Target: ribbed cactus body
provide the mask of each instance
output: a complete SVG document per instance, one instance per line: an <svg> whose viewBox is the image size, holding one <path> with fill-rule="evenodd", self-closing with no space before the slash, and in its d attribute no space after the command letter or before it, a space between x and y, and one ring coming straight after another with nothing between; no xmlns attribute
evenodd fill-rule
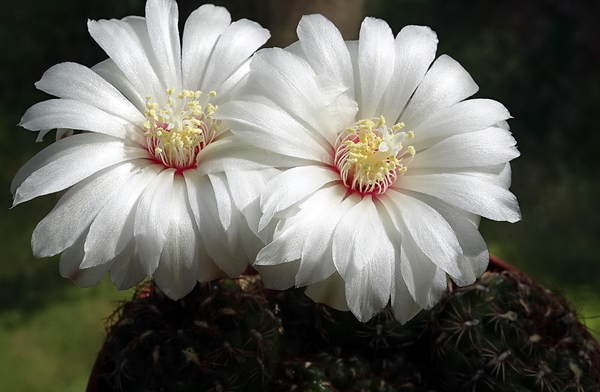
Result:
<svg viewBox="0 0 600 392"><path fill-rule="evenodd" d="M172 301L151 286L118 309L119 319L109 328L105 346L105 358L104 373L108 381L115 390L130 391L226 391L241 387L257 390L273 376L280 357L282 331L279 319L273 314L257 280L247 279L242 281L224 280L198 285L191 294L178 301Z"/></svg>
<svg viewBox="0 0 600 392"><path fill-rule="evenodd" d="M476 284L448 292L433 311L429 334L429 347L436 370L441 379L441 385L452 391L593 391L598 390L600 360L597 345L577 319L576 315L563 298L536 284L522 274L514 273L496 274L486 273Z"/></svg>
<svg viewBox="0 0 600 392"><path fill-rule="evenodd" d="M350 312L341 312L313 302L300 290L274 291L264 289L258 277L222 280L198 285L191 294L178 301L172 301L150 286L118 310L102 351L104 357L97 392L112 391L198 391L323 392L327 391L372 392L475 392L498 391L534 392L600 391L600 349L563 298L552 293L519 273L487 273L473 285L462 288L452 287L433 310L422 312L403 326L394 319L391 309L387 308L367 323L358 322Z"/></svg>

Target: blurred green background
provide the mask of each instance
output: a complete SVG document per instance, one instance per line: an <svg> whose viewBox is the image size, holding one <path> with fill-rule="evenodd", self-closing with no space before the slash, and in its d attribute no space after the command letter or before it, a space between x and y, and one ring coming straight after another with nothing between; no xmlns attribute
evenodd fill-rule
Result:
<svg viewBox="0 0 600 392"><path fill-rule="evenodd" d="M489 97L504 103L512 113L511 127L523 155L513 163L513 191L520 200L524 220L515 224L483 221L482 230L491 250L550 288L565 293L597 336L600 329L600 271L596 249L600 233L600 178L597 173L600 163L600 27L600 1L506 0L501 2L422 0L367 0L367 14L387 19L395 33L406 24L430 25L438 34L440 41L438 54L446 53L458 60L472 75L481 88L478 97ZM56 200L54 196L43 197L11 209L10 183L18 168L50 141L34 144L36 135L17 127L20 117L29 106L47 97L32 86L47 68L58 62L73 61L90 66L104 59L105 55L87 34L86 19L120 18L126 15L143 15L144 0L22 0L15 2L0 0L0 48L2 55L0 67L0 204L1 255L0 260L0 391L82 391L103 336L103 323L115 307L118 300L130 296L129 292L119 292L106 281L89 289L80 289L58 275L57 258L37 260L32 257L29 242L34 225L51 209ZM234 18L249 17L269 27L279 16L267 11L274 0L223 0L214 3L228 6ZM181 21L202 1L180 1ZM310 1L327 5L326 0Z"/></svg>

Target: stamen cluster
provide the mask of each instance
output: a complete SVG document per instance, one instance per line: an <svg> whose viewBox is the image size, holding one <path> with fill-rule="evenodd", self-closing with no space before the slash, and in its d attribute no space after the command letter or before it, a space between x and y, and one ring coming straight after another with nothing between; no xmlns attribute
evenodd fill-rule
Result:
<svg viewBox="0 0 600 392"><path fill-rule="evenodd" d="M403 157L407 152L412 156L416 154L413 146L408 146L405 151L402 143L405 138L415 137L412 131L407 133L398 131L404 127L404 123L398 123L389 128L386 125L385 117L381 116L376 122L370 119L363 119L344 130L338 138L334 161L339 171L343 183L349 188L362 193L371 193L380 194L386 191L389 186L393 184L398 176L404 174L408 168L402 163Z"/></svg>
<svg viewBox="0 0 600 392"><path fill-rule="evenodd" d="M183 90L175 96L175 88L166 89L168 96L166 104L159 110L159 103L153 102L151 96L146 97L146 110L145 115L147 119L143 124L149 152L165 166L175 168L179 171L197 167L197 156L200 151L213 140L219 123L211 117L218 108L207 101L204 108L199 101L202 91ZM208 99L216 96L216 92L210 91Z"/></svg>

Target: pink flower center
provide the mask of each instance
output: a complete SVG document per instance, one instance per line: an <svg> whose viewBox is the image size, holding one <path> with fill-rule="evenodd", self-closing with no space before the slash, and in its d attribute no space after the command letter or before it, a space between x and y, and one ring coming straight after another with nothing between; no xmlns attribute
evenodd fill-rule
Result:
<svg viewBox="0 0 600 392"><path fill-rule="evenodd" d="M405 150L402 142L415 136L412 132L398 132L405 124L399 123L389 128L385 124L383 116L375 121L368 119L362 120L345 129L337 138L334 162L340 173L341 179L345 186L361 193L381 194L385 192L396 180L399 175L403 175L408 169L402 162L405 155L415 156L415 150L413 146L408 146Z"/></svg>
<svg viewBox="0 0 600 392"><path fill-rule="evenodd" d="M199 102L203 94L199 91L184 90L175 96L175 89L167 89L168 98L165 105L159 109L158 103L152 101L151 97L146 97L146 116L147 120L143 125L147 139L147 148L155 160L170 168L175 168L179 172L198 167L198 153L214 139L219 122L211 117L218 108L207 101L217 94L212 91L204 101L204 106Z"/></svg>

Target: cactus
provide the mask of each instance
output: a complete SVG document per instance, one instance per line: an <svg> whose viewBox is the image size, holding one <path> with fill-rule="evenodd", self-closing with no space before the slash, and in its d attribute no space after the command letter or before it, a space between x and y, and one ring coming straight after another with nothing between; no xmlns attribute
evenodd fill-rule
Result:
<svg viewBox="0 0 600 392"><path fill-rule="evenodd" d="M135 391L228 391L240 387L261 390L261 386L270 379L279 360L282 332L279 320L273 313L261 289L260 281L253 278L235 280L223 280L197 285L193 292L180 301L171 301L152 285L144 287L132 300L123 304L115 314L116 320L109 329L103 350L104 364L101 372L104 385L98 390Z"/></svg>
<svg viewBox="0 0 600 392"><path fill-rule="evenodd" d="M562 297L557 295L535 283L521 273L507 272L501 274L488 272L473 285L450 291L433 310L429 330L429 351L437 374L446 390L461 391L597 391L600 384L600 354L597 343L579 322L574 312Z"/></svg>
<svg viewBox="0 0 600 392"><path fill-rule="evenodd" d="M433 310L422 312L405 325L399 325L388 307L366 324L359 322L348 312L341 312L313 302L299 289L284 291L265 290L257 276L199 284L190 295L176 302L165 297L151 285L119 308L105 342L97 391L273 391L432 392L457 391L578 392L597 391L600 384L600 347L579 322L565 300L536 284L520 273L488 273L473 285L461 288L452 287Z"/></svg>

